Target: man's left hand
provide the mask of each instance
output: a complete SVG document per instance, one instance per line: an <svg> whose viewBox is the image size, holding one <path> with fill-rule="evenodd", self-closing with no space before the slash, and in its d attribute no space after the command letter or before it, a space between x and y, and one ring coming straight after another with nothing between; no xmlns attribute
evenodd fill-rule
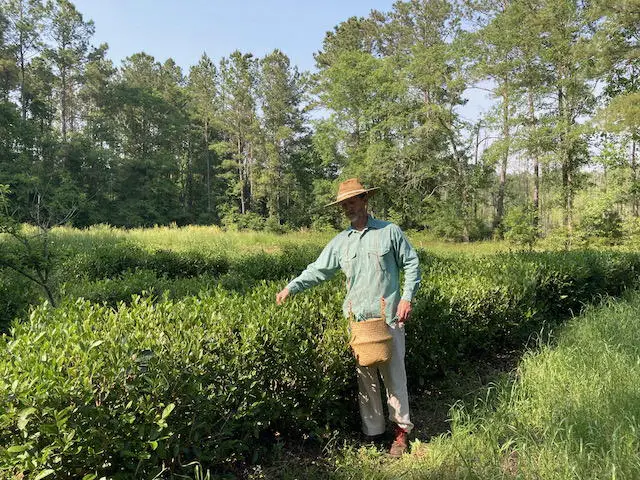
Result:
<svg viewBox="0 0 640 480"><path fill-rule="evenodd" d="M403 323L409 319L410 314L412 310L412 306L410 302L406 300L400 300L397 310L397 314L398 322Z"/></svg>

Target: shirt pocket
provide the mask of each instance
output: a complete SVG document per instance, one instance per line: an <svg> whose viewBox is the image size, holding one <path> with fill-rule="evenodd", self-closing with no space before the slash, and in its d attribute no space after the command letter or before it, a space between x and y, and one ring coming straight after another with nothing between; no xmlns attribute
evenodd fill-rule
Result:
<svg viewBox="0 0 640 480"><path fill-rule="evenodd" d="M357 253L356 251L344 251L340 256L340 266L349 281L353 276Z"/></svg>
<svg viewBox="0 0 640 480"><path fill-rule="evenodd" d="M395 264L395 261L390 241L384 241L377 245L368 251L370 261L374 264L376 270L386 273L390 272Z"/></svg>

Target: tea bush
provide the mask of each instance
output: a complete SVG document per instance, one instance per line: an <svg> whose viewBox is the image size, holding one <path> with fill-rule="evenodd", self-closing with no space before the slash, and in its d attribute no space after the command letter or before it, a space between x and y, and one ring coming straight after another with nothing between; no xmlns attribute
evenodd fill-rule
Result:
<svg viewBox="0 0 640 480"><path fill-rule="evenodd" d="M284 247L276 253L252 252L149 251L125 242L67 251L65 267L69 280L62 285L63 304L56 309L41 305L0 342L0 475L36 477L54 471L59 478L151 478L165 468L175 472L192 459L221 471L228 462L258 458L281 436L316 434L343 427L356 416L355 379L341 309L344 288L340 277L311 291L296 295L282 307L275 306L275 293L318 255L318 246ZM541 328L553 325L603 296L616 295L636 284L640 261L639 254L615 252L507 253L485 256L437 256L421 251L423 280L407 330L407 365L410 388L415 389L435 375L496 351L520 345Z"/></svg>
<svg viewBox="0 0 640 480"><path fill-rule="evenodd" d="M95 244L87 249L67 252L61 267L61 271L65 278L79 278L93 280L113 278L126 272L142 269L154 271L157 275L172 278L183 278L193 277L204 274L219 275L229 272L229 258L220 253L194 251L178 252L163 250L148 251L134 244L126 242L112 244Z"/></svg>
<svg viewBox="0 0 640 480"><path fill-rule="evenodd" d="M166 293L172 299L196 294L201 290L207 290L218 284L229 290L245 292L264 280L285 280L293 277L314 260L318 253L317 248L307 247L293 247L282 253L269 254L262 252L241 254L234 258L225 258L218 255L204 255L197 252L180 252L158 251L148 254L144 253L136 262L124 262L116 261L100 269L102 273L96 276L97 268L86 264L80 266L82 259L75 265L76 277L61 284L61 295L72 298L84 298L96 303L106 303L113 306L120 302L128 302L133 295L138 295L159 297ZM109 257L116 258L116 254Z"/></svg>
<svg viewBox="0 0 640 480"><path fill-rule="evenodd" d="M408 324L407 365L409 376L422 384L430 375L456 366L465 360L478 358L495 351L502 351L522 345L532 335L546 327L551 328L567 316L580 313L583 307L603 297L620 295L625 289L637 285L640 268L640 255L632 253L584 251L586 252L499 254L476 258L424 258L425 271L414 309L412 321Z"/></svg>
<svg viewBox="0 0 640 480"><path fill-rule="evenodd" d="M7 328L12 320L25 314L29 303L35 298L39 298L39 292L36 286L25 277L7 269L0 269L0 333Z"/></svg>
<svg viewBox="0 0 640 480"><path fill-rule="evenodd" d="M80 280L64 283L61 289L64 297L71 298L83 298L94 303L105 304L114 307L121 303L129 303L135 295L157 298L165 294L171 298L197 294L201 289L206 289L205 277L198 278L195 282L191 279L170 280L166 277L159 277L153 270L127 271L114 277L95 280ZM186 283L195 284L195 288L190 289L180 288ZM177 296L175 292L180 292Z"/></svg>
<svg viewBox="0 0 640 480"><path fill-rule="evenodd" d="M0 347L0 474L34 476L50 469L63 478L83 478L86 474L116 478L152 478L164 465L175 470L192 458L214 466L258 453L264 439L297 432L320 433L330 426L344 425L355 406L354 387L345 337L345 324L339 321L341 308L334 292L336 285L325 285L312 297L300 298L284 310L273 305L275 286L260 285L249 295L239 296L220 289L179 301L164 300L156 303L137 296L129 307L121 303L117 310L78 299L55 309L42 306L32 312L29 320L17 326Z"/></svg>

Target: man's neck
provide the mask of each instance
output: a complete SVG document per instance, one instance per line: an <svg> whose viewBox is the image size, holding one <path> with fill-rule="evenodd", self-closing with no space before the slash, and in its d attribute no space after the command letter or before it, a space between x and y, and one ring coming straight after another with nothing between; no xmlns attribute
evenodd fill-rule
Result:
<svg viewBox="0 0 640 480"><path fill-rule="evenodd" d="M364 230L368 222L368 214L363 215L365 216L360 217L353 222L351 224L352 228L356 230L360 231Z"/></svg>

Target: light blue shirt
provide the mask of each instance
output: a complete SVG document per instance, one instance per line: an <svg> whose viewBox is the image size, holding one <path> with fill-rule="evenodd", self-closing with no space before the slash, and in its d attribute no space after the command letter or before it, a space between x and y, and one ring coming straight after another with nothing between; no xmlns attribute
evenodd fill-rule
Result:
<svg viewBox="0 0 640 480"><path fill-rule="evenodd" d="M381 298L385 299L385 316L387 323L392 323L397 317L397 309L400 299L411 301L415 295L420 283L419 261L417 254L400 228L392 223L375 219L369 215L366 226L362 232L351 227L335 236L324 249L316 261L312 263L296 278L287 285L289 292L294 294L332 278L340 268L345 273L346 279L347 294L343 304L344 315L348 317L352 313L357 321L381 316ZM400 293L400 269L405 272L403 289Z"/></svg>

